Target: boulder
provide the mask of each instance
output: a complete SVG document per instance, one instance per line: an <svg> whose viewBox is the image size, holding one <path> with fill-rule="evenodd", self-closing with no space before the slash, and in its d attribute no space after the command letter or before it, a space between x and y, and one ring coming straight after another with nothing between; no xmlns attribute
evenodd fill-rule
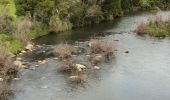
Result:
<svg viewBox="0 0 170 100"><path fill-rule="evenodd" d="M89 41L88 46L91 47L92 45L91 41L90 43Z"/></svg>
<svg viewBox="0 0 170 100"><path fill-rule="evenodd" d="M80 76L70 76L69 79L71 82L81 82L82 80Z"/></svg>
<svg viewBox="0 0 170 100"><path fill-rule="evenodd" d="M78 71L81 71L85 69L87 67L84 65L80 64L76 64L76 67Z"/></svg>
<svg viewBox="0 0 170 100"><path fill-rule="evenodd" d="M30 43L29 42L25 48L27 50L28 50L32 51L34 46Z"/></svg>
<svg viewBox="0 0 170 100"><path fill-rule="evenodd" d="M71 82L77 82L78 83L85 82L86 78L87 80L87 75L82 75L78 76L70 76L69 79Z"/></svg>
<svg viewBox="0 0 170 100"><path fill-rule="evenodd" d="M19 79L21 78L15 78L12 80L17 81L21 80Z"/></svg>
<svg viewBox="0 0 170 100"><path fill-rule="evenodd" d="M25 64L24 66L23 63L20 61L14 61L14 65L15 65L19 68L26 68Z"/></svg>
<svg viewBox="0 0 170 100"><path fill-rule="evenodd" d="M24 50L22 50L21 53L26 53L26 51Z"/></svg>
<svg viewBox="0 0 170 100"><path fill-rule="evenodd" d="M19 57L16 58L17 61L21 61L23 59Z"/></svg>
<svg viewBox="0 0 170 100"><path fill-rule="evenodd" d="M129 53L128 49L127 51L126 49L125 53Z"/></svg>
<svg viewBox="0 0 170 100"><path fill-rule="evenodd" d="M101 59L102 57L102 55L100 54L96 54L96 59Z"/></svg>
<svg viewBox="0 0 170 100"><path fill-rule="evenodd" d="M86 55L86 57L90 57L90 55Z"/></svg>

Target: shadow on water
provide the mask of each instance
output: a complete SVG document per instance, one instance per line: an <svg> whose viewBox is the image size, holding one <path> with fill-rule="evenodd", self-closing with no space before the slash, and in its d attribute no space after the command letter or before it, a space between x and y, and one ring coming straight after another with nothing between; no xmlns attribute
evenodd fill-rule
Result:
<svg viewBox="0 0 170 100"><path fill-rule="evenodd" d="M35 43L38 44L42 44L51 45L56 44L62 42L74 43L76 41L83 41L87 40L92 37L97 36L106 36L104 35L119 33L132 31L132 29L139 20L144 19L146 18L144 17L148 17L149 13L150 12L145 12L141 13L133 13L123 17L115 19L114 21L103 22L97 25L92 25L84 27L85 28L76 29L69 31L58 33L49 34L45 36L41 37L40 38L35 40Z"/></svg>
<svg viewBox="0 0 170 100"><path fill-rule="evenodd" d="M31 62L31 67L35 70L26 69L20 72L21 80L14 83L17 89L15 93L15 97L10 100L169 100L170 86L170 60L170 40L168 39L160 40L146 36L147 37L140 37L131 32L139 21L146 20L151 15L147 13L140 13L127 16L120 18L113 22L107 23L103 23L99 25L93 26L66 32L59 34L51 34L42 37L35 41L36 44L47 44L42 48L52 48L58 43L63 42L74 43L77 41L86 41L96 33L100 32L123 33L125 34L112 34L104 36L102 39L111 41L116 40L117 50L115 57L110 63L100 63L101 70L97 71L93 70L87 71L88 79L87 83L75 85L68 82L68 76L62 74L57 71L57 69L60 65L60 62L58 60L54 60L51 56L43 56L42 58L47 60L49 62L46 64L38 66L40 67L35 67L38 62ZM91 66L85 54L81 54L74 58L78 63L85 64L88 66ZM38 58L40 57L36 54L43 55L48 54L45 49L45 53L41 53L42 49L37 49L33 55ZM32 56L27 56L26 59L32 59ZM86 42L82 42L79 46L86 44ZM128 49L129 53L123 53Z"/></svg>

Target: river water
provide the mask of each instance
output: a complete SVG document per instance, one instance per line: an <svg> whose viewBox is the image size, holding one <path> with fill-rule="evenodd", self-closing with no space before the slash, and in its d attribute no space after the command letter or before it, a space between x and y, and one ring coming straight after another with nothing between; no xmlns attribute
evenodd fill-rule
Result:
<svg viewBox="0 0 170 100"><path fill-rule="evenodd" d="M94 33L100 33L104 32L109 33L102 37L102 39L112 41L116 40L117 51L113 60L108 63L104 63L100 64L101 70L97 71L91 71L88 76L88 81L83 84L70 84L67 80L68 76L62 74L57 71L57 67L60 65L59 61L55 60L51 57L47 56L43 56L48 62L47 64L36 67L35 66L37 63L34 61L31 62L31 68L34 68L34 70L26 69L21 71L20 74L21 80L19 81L13 82L17 90L11 100L169 100L170 98L170 39L157 39L152 37L146 36L138 36L132 32L138 22L145 20L150 16L150 13L141 13L137 14L132 14L118 19L113 22L105 23L98 25L72 31L65 32L61 34L52 34L42 37L35 41L36 44L44 45L47 48L53 47L57 44L61 42L65 42L74 44L81 41L80 45L84 45L90 38L94 36ZM84 55L78 55L76 58L78 62L84 64L88 65L88 61ZM32 55L27 57L28 59L32 59ZM37 60L36 55L37 51L33 57ZM128 54L124 53L127 49L129 52ZM95 36L99 36L102 34L95 34Z"/></svg>

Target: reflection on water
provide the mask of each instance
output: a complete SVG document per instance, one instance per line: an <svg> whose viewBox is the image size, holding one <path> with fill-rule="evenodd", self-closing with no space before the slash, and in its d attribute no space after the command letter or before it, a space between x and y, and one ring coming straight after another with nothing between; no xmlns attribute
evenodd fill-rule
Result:
<svg viewBox="0 0 170 100"><path fill-rule="evenodd" d="M115 19L113 22L109 21L111 22L102 23L98 25L94 25L85 27L86 28L76 29L71 31L67 31L62 33L56 34L50 34L46 36L42 37L37 40L36 38L35 42L38 44L45 44L50 45L62 42L74 43L76 41L88 40L90 38L96 36L101 35L103 34L97 34L100 33L105 32L118 33L134 31L132 30L134 29L136 24L142 20L146 20L147 17L151 15L150 14L146 12L144 13L137 13L127 16L120 18Z"/></svg>
<svg viewBox="0 0 170 100"><path fill-rule="evenodd" d="M136 36L134 33L130 32L135 27L135 23L142 20L147 18L150 15L146 14L138 14L136 15L123 17L116 22L116 24L102 24L98 26L94 27L77 30L68 33L56 35L50 35L40 38L36 43L40 44L44 44L53 45L64 40L64 41L71 42L77 41L77 39L87 39L91 37L92 33L105 31L110 32L122 33L124 31L128 31L123 34L118 34L108 35L102 38L112 41L115 40L120 40L116 42L118 51L116 52L116 56L111 63L103 63L100 65L101 69L100 71L93 71L88 73L88 82L84 84L80 85L70 84L67 80L67 76L57 72L57 67L59 67L59 62L50 58L46 60L48 60L48 64L37 67L34 71L26 70L21 73L21 81L16 82L16 86L18 90L15 94L15 97L10 100L169 100L170 96L170 84L169 86L170 80L170 39L159 40L154 38L148 37L144 37ZM78 56L77 58L80 63L87 63L87 59L83 56ZM123 53L128 49L129 54ZM33 62L32 67L36 66Z"/></svg>

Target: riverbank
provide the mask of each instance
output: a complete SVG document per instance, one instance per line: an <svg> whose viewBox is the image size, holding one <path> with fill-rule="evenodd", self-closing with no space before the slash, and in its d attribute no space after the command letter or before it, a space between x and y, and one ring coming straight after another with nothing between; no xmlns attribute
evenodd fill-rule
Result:
<svg viewBox="0 0 170 100"><path fill-rule="evenodd" d="M166 12L168 13L164 13L161 11L159 12L155 15L154 15L149 18L148 19L146 22L142 21L144 22L140 22L135 30L136 33L140 35L143 35L148 34L148 35L160 38L162 38L170 36L170 13Z"/></svg>
<svg viewBox="0 0 170 100"><path fill-rule="evenodd" d="M152 2L144 0L134 1L125 0L124 2L119 1L121 0L109 1L105 1L107 0L101 1L100 0L94 1L83 1L79 0L75 2L70 0L68 1L56 1L50 0L44 1L40 3L39 1L36 1L32 3L32 1L25 2L22 0L7 0L6 2L1 0L0 5L0 10L2 10L2 14L0 16L1 17L0 22L1 24L0 29L0 33L4 33L9 36L9 34L14 37L18 40L22 42L21 43L17 43L18 47L12 44L11 45L15 47L14 50L8 50L15 54L19 50L23 47L23 43L27 44L26 42L30 41L33 39L37 38L37 37L45 35L51 32L56 33L62 32L68 30L70 30L74 28L87 26L89 25L98 24L103 21L109 20L113 21L117 18L127 14L134 11L145 10L155 9L158 4L159 3L163 5L165 3L161 1L157 2ZM3 46L7 49L12 49L7 47L9 46ZM3 11L2 8L6 8ZM34 9L29 9L32 8Z"/></svg>

